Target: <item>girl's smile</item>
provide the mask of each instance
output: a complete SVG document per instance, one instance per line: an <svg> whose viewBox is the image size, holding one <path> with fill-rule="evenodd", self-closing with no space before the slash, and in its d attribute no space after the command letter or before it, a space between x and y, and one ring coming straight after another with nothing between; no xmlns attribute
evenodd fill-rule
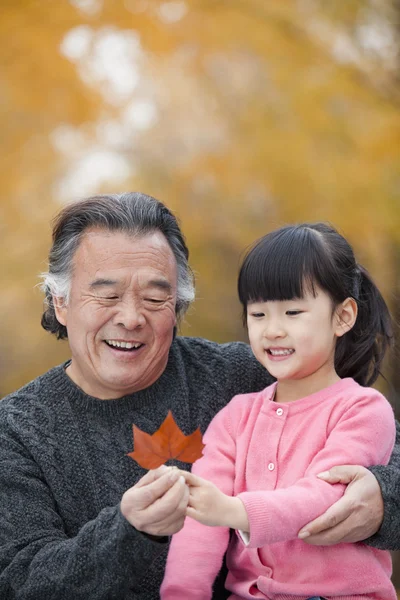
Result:
<svg viewBox="0 0 400 600"><path fill-rule="evenodd" d="M271 360L277 361L284 360L290 357L295 351L294 349L288 348L268 348L267 347L266 352L270 357Z"/></svg>

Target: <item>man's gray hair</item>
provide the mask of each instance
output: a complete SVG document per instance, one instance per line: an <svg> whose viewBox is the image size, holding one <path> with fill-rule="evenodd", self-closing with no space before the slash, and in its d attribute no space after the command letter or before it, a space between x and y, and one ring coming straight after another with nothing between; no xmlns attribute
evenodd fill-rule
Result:
<svg viewBox="0 0 400 600"><path fill-rule="evenodd" d="M53 301L53 296L62 298L64 303L68 304L73 266L73 258L86 231L91 228L98 228L108 231L125 232L130 235L139 236L159 231L164 235L176 259L178 276L176 312L178 320L183 316L195 296L193 274L188 262L189 253L185 240L175 216L164 204L152 197L141 193L134 192L119 194L94 196L68 205L55 217L53 229L53 242L49 257L49 271L42 274L42 288L45 294L46 307L41 320L42 326L60 339L68 337L66 327L57 321Z"/></svg>

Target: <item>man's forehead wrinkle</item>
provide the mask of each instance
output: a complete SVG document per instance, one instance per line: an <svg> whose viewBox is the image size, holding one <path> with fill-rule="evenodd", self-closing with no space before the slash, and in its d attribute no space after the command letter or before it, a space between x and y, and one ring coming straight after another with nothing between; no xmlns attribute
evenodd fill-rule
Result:
<svg viewBox="0 0 400 600"><path fill-rule="evenodd" d="M158 264L163 263L167 264L175 261L173 255L166 255L157 249L145 249L137 251L116 251L106 249L108 250L97 253L97 263L100 268L103 264L122 261L124 262L116 268L121 268L139 261L143 263L144 268L146 265L147 260L150 268L154 263Z"/></svg>
<svg viewBox="0 0 400 600"><path fill-rule="evenodd" d="M127 290L136 286L140 289L144 290L151 287L162 289L169 294L176 292L178 275L176 259L166 239L161 235L146 236L139 240L115 233L111 234L99 231L93 231L84 237L75 255L74 266L75 275L79 276L84 284L92 289L99 289L101 285L110 285ZM96 280L103 280L103 284L97 283Z"/></svg>
<svg viewBox="0 0 400 600"><path fill-rule="evenodd" d="M143 235L131 235L125 232L119 231L111 231L95 228L87 231L82 238L78 248L85 247L89 250L94 250L97 255L99 244L102 250L108 251L108 253L113 255L117 253L121 254L132 255L160 254L168 255L170 258L175 259L174 255L168 241L162 233L158 231L151 232ZM134 246L134 250L126 250L126 244ZM114 248L119 245L121 248L120 252Z"/></svg>

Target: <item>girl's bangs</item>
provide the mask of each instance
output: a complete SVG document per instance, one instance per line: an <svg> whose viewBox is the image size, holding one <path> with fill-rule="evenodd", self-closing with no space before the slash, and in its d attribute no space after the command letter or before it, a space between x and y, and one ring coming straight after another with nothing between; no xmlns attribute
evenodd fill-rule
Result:
<svg viewBox="0 0 400 600"><path fill-rule="evenodd" d="M316 247L317 240L314 235L302 235L297 232L286 230L278 236L271 235L261 239L250 251L244 261L239 276L238 285L239 299L244 306L251 302L275 301L290 300L297 298L302 298L308 290L315 296L315 285L319 283L321 279L320 249Z"/></svg>

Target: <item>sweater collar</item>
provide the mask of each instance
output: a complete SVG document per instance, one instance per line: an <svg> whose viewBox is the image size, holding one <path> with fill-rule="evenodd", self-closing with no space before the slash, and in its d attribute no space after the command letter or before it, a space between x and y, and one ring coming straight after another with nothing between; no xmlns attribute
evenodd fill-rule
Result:
<svg viewBox="0 0 400 600"><path fill-rule="evenodd" d="M336 398L343 394L360 387L358 383L353 379L349 377L348 378L344 378L321 390L292 402L281 403L273 401L276 393L277 381L263 391L264 396L264 400L267 404L267 407L271 408L270 403L275 407L287 407L291 413L307 409L319 403L327 400Z"/></svg>
<svg viewBox="0 0 400 600"><path fill-rule="evenodd" d="M69 360L50 370L46 375L53 390L62 397L67 398L71 404L86 411L102 414L119 414L129 411L142 408L157 401L160 397L161 390L167 397L171 391L171 387L176 390L179 384L174 375L173 358L174 353L171 346L169 359L166 368L160 378L149 387L139 391L121 397L117 399L100 399L87 394L67 375L66 370L72 360Z"/></svg>

